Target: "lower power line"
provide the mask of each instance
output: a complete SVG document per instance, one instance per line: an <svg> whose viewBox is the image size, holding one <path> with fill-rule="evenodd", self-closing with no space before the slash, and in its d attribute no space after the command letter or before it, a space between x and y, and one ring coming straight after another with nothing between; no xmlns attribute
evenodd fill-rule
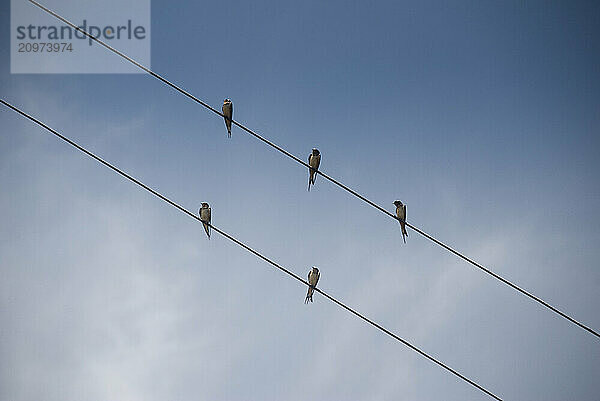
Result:
<svg viewBox="0 0 600 401"><path fill-rule="evenodd" d="M0 99L1 103L45 129L77 149L134 183L141 187L182 212L200 222L202 222L198 216L153 189L137 179L74 142L61 134L41 121L10 104L4 100ZM502 399L467 377L408 342L384 327L370 319L328 294L318 288L313 289L321 294L326 298L396 340L443 368L496 400L502 401ZM283 272L304 284L309 286L308 282L296 274L275 262L229 234L211 224L204 222L209 225L212 229L233 242Z"/></svg>

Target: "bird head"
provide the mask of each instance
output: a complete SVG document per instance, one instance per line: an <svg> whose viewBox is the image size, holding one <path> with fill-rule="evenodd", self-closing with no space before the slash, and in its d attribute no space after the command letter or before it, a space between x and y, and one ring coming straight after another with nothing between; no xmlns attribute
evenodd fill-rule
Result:
<svg viewBox="0 0 600 401"><path fill-rule="evenodd" d="M392 203L397 207L399 207L403 206L403 204L400 200L397 200Z"/></svg>
<svg viewBox="0 0 600 401"><path fill-rule="evenodd" d="M205 202L204 202L201 204L202 208L209 208L209 204Z"/></svg>
<svg viewBox="0 0 600 401"><path fill-rule="evenodd" d="M224 100L224 104L231 103L231 100L227 98Z"/></svg>
<svg viewBox="0 0 600 401"><path fill-rule="evenodd" d="M317 267L313 266L312 269L315 274L318 274L319 273L319 269Z"/></svg>
<svg viewBox="0 0 600 401"><path fill-rule="evenodd" d="M318 156L320 153L318 149L317 148L313 148L312 150L312 154L315 156Z"/></svg>

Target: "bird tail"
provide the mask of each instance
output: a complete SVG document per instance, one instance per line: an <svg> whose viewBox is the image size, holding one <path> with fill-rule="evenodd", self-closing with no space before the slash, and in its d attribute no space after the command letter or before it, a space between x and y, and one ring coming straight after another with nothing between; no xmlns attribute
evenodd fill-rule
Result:
<svg viewBox="0 0 600 401"><path fill-rule="evenodd" d="M308 304L309 300L311 302L313 302L312 298L313 292L314 291L312 287L309 286L309 287L305 300L305 304Z"/></svg>
<svg viewBox="0 0 600 401"><path fill-rule="evenodd" d="M401 224L401 231L404 243L406 243L406 241L405 237L409 236L408 235L407 231L406 230L405 226L402 222Z"/></svg>
<svg viewBox="0 0 600 401"><path fill-rule="evenodd" d="M206 233L209 239L210 239L210 230L209 226L205 223L203 225Z"/></svg>
<svg viewBox="0 0 600 401"><path fill-rule="evenodd" d="M231 138L231 119L224 117L226 126L228 133L228 137Z"/></svg>

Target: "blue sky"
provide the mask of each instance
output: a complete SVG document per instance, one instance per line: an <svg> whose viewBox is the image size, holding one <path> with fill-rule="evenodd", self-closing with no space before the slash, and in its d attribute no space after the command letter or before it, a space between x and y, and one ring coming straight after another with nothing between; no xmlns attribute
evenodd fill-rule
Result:
<svg viewBox="0 0 600 401"><path fill-rule="evenodd" d="M593 2L418 2L206 2L173 3L152 1L152 69L219 109L224 97L234 100L234 118L304 159L314 146L322 150L322 169L392 211L395 198L407 203L408 220L594 328L600 329L598 249L600 234L598 167L600 104L598 5ZM288 399L293 400L484 400L488 397L316 295L314 304L304 306L305 289L217 234L208 242L200 225L55 139L9 110L0 111L0 220L0 400ZM599 394L600 341L410 231L404 246L397 223L320 178L309 194L306 190L307 171L234 127L232 140L227 139L223 120L146 75L10 75L9 3L2 2L0 90L4 98L194 211L203 200L212 204L213 223L304 277L313 264L321 269L321 287L507 400L591 400Z"/></svg>

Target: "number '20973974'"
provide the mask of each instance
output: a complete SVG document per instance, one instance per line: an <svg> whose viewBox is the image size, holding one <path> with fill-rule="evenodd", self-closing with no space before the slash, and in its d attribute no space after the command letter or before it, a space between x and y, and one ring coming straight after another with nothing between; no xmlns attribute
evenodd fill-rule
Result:
<svg viewBox="0 0 600 401"><path fill-rule="evenodd" d="M19 42L18 45L18 53L27 52L27 53L31 52L38 53L45 52L50 53L54 52L57 53L66 51L71 52L73 51L72 43L66 42L57 43L43 42Z"/></svg>

